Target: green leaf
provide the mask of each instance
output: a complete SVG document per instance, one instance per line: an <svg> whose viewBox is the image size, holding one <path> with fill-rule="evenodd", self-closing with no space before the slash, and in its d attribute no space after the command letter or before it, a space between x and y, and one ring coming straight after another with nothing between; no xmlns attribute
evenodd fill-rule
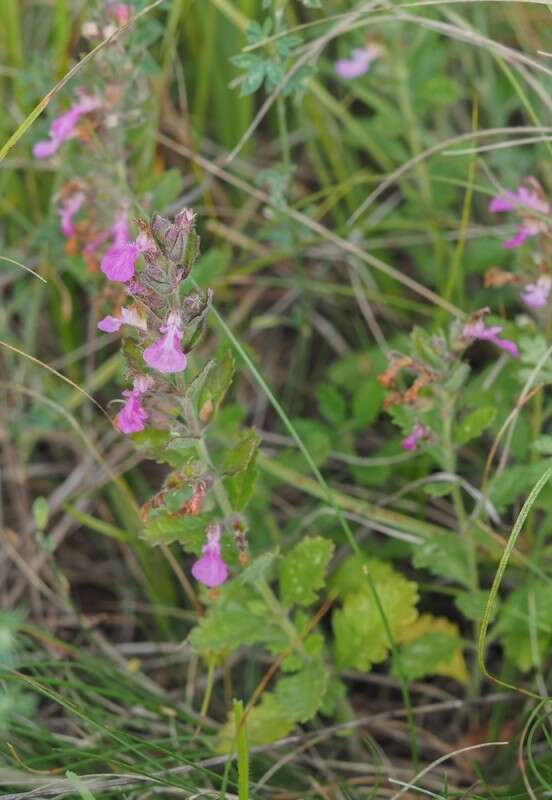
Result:
<svg viewBox="0 0 552 800"><path fill-rule="evenodd" d="M215 605L211 607L190 634L190 642L193 648L202 654L232 652L242 646L262 643L277 651L284 650L288 643L280 628L273 623L271 614L252 587L247 586L242 582L234 581L223 588L219 599Z"/></svg>
<svg viewBox="0 0 552 800"><path fill-rule="evenodd" d="M488 592L481 590L461 592L454 598L454 604L463 615L468 619L475 622L481 622L486 607L488 596ZM493 617L496 615L497 603L495 602L492 615Z"/></svg>
<svg viewBox="0 0 552 800"><path fill-rule="evenodd" d="M533 442L533 447L536 451L545 456L552 456L552 436L544 434L540 436L537 440Z"/></svg>
<svg viewBox="0 0 552 800"><path fill-rule="evenodd" d="M252 460L246 469L233 476L225 479L224 482L229 498L231 504L234 510L239 512L243 511L251 499L259 471L255 463L255 454Z"/></svg>
<svg viewBox="0 0 552 800"><path fill-rule="evenodd" d="M244 431L238 443L232 448L226 452L223 463L223 470L225 475L234 475L246 469L254 458L262 438L254 429L249 429Z"/></svg>
<svg viewBox="0 0 552 800"><path fill-rule="evenodd" d="M215 367L209 371L199 395L198 404L200 420L205 423L216 413L222 401L232 382L235 369L235 361L232 353L230 349L223 350L222 356L216 359Z"/></svg>
<svg viewBox="0 0 552 800"><path fill-rule="evenodd" d="M490 499L499 514L516 501L518 497L530 489L544 473L550 465L550 460L545 460L532 464L520 464L509 467L491 484ZM544 492L541 501L547 496Z"/></svg>
<svg viewBox="0 0 552 800"><path fill-rule="evenodd" d="M294 418L293 424L299 436L312 457L316 465L319 466L327 459L332 449L332 441L326 427L315 420L300 418ZM285 450L279 457L288 467L300 470L304 470L305 464L303 455L295 449L293 450Z"/></svg>
<svg viewBox="0 0 552 800"><path fill-rule="evenodd" d="M358 430L369 426L375 421L381 412L385 391L377 379L373 378L365 381L356 388L353 395L352 405L353 429Z"/></svg>
<svg viewBox="0 0 552 800"><path fill-rule="evenodd" d="M136 447L140 449L153 450L151 451L158 452L164 450L170 440L170 433L164 430L148 428L132 435L132 440Z"/></svg>
<svg viewBox="0 0 552 800"><path fill-rule="evenodd" d="M281 708L273 694L266 692L262 695L260 704L252 708L247 716L247 740L250 747L267 744L285 737L292 731L294 724L288 717L285 710ZM234 752L235 747L235 730L234 717L232 713L219 733L217 751L224 753Z"/></svg>
<svg viewBox="0 0 552 800"><path fill-rule="evenodd" d="M239 578L243 584L249 584L256 587L261 581L266 583L270 580L274 564L279 557L278 551L273 552L266 552L254 559L242 572Z"/></svg>
<svg viewBox="0 0 552 800"><path fill-rule="evenodd" d="M408 680L414 680L425 675L441 675L452 678L462 683L467 683L468 674L462 649L462 642L457 625L447 618L426 613L419 616L417 620L402 632L401 642L404 646L401 650L401 664Z"/></svg>
<svg viewBox="0 0 552 800"><path fill-rule="evenodd" d="M282 560L279 573L281 598L284 604L288 606L295 604L307 606L316 601L316 592L324 586L326 569L334 551L334 544L330 540L320 537L306 537L291 549Z"/></svg>
<svg viewBox="0 0 552 800"><path fill-rule="evenodd" d="M465 542L461 537L452 534L437 534L433 535L422 543L413 546L413 563L416 568L426 568L431 574L469 586L469 575L467 563L467 554Z"/></svg>
<svg viewBox="0 0 552 800"><path fill-rule="evenodd" d="M481 435L483 431L491 425L496 415L496 407L487 406L482 408L477 409L464 418L456 430L455 439L457 443L462 445Z"/></svg>
<svg viewBox="0 0 552 800"><path fill-rule="evenodd" d="M240 95L244 96L252 94L258 90L262 84L266 73L266 66L264 61L261 61L250 68L241 84Z"/></svg>
<svg viewBox="0 0 552 800"><path fill-rule="evenodd" d="M504 647L506 659L523 671L528 671L534 664L531 640L531 626L533 626L541 660L547 654L552 643L552 592L549 585L535 581L515 589L503 603L495 630Z"/></svg>
<svg viewBox="0 0 552 800"><path fill-rule="evenodd" d="M423 491L428 495L433 498L437 498L445 496L451 492L454 485L452 482L442 481L435 481L425 484L423 487Z"/></svg>
<svg viewBox="0 0 552 800"><path fill-rule="evenodd" d="M176 515L164 510L151 512L147 523L140 537L151 545L166 545L175 542L179 542L187 552L199 555L205 540L205 530L211 519L211 515L201 514L193 516L189 515Z"/></svg>
<svg viewBox="0 0 552 800"><path fill-rule="evenodd" d="M454 652L461 640L446 633L433 632L427 634L404 646L400 650L400 657L401 669L406 679L410 681L417 680L428 675L436 674L436 666L442 663L446 664L451 661ZM393 668L392 673L395 677L399 676L398 670Z"/></svg>
<svg viewBox="0 0 552 800"><path fill-rule="evenodd" d="M121 344L121 350L126 366L130 373L142 373L144 369L144 362L141 348L138 345L135 339L128 337L124 337Z"/></svg>
<svg viewBox="0 0 552 800"><path fill-rule="evenodd" d="M283 710L288 718L294 722L306 722L313 717L322 704L328 683L328 673L327 669L321 660L316 660L306 666L299 672L291 676L281 678L278 682L274 691L274 695L278 704Z"/></svg>
<svg viewBox="0 0 552 800"><path fill-rule="evenodd" d="M322 384L317 387L316 394L320 411L323 417L331 423L335 424L339 424L343 422L347 415L347 407L345 398L339 389L334 384Z"/></svg>
<svg viewBox="0 0 552 800"><path fill-rule="evenodd" d="M332 580L332 587L337 590L344 599L342 608L334 610L332 623L335 639L335 657L339 667L349 667L368 671L372 665L385 659L389 649L389 641L383 620L371 590L367 583L364 571L368 571L371 576L387 619L388 625L395 640L401 639L404 630L413 623L417 616L416 604L418 599L417 585L405 578L388 564L377 560L353 556L345 561ZM352 577L352 585L347 581Z"/></svg>

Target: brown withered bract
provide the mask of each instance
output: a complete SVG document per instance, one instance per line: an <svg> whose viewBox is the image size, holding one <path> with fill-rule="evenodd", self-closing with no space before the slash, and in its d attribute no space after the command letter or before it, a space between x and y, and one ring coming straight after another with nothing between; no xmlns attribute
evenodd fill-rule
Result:
<svg viewBox="0 0 552 800"><path fill-rule="evenodd" d="M505 271L498 267L491 267L484 275L484 286L487 288L501 288L506 285L517 285L522 282L520 277L512 273Z"/></svg>

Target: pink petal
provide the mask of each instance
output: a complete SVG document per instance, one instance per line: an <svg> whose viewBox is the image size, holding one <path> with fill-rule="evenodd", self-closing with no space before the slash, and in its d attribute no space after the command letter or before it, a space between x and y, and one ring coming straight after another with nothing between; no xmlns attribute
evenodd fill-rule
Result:
<svg viewBox="0 0 552 800"><path fill-rule="evenodd" d="M200 559L196 561L192 567L192 575L199 581L210 588L218 586L225 582L228 576L228 570L226 564L218 554L213 552L205 552L209 546L204 547L204 554Z"/></svg>
<svg viewBox="0 0 552 800"><path fill-rule="evenodd" d="M497 196L492 199L489 205L489 211L493 213L511 211L515 208L516 202L516 198L515 194L511 192L507 192L506 194Z"/></svg>
<svg viewBox="0 0 552 800"><path fill-rule="evenodd" d="M47 159L54 155L57 151L61 143L60 141L49 139L51 140L43 140L36 143L33 147L32 151L35 158L40 159Z"/></svg>
<svg viewBox="0 0 552 800"><path fill-rule="evenodd" d="M135 263L140 252L134 243L128 243L123 245L115 245L108 249L104 255L101 262L101 271L111 280L121 282L125 282L129 280L134 276L135 268Z"/></svg>
<svg viewBox="0 0 552 800"><path fill-rule="evenodd" d="M115 421L117 427L122 433L129 434L144 430L145 425L145 421L148 417L148 415L141 406L140 401L140 395L134 391L128 393L128 398L125 404L121 410L117 415Z"/></svg>
<svg viewBox="0 0 552 800"><path fill-rule="evenodd" d="M143 351L143 357L146 364L150 367L164 373L177 373L186 369L187 364L187 360L186 356L176 344L167 343L168 333L165 336L155 342Z"/></svg>
<svg viewBox="0 0 552 800"><path fill-rule="evenodd" d="M521 226L518 230L515 236L508 240L504 242L502 246L507 249L512 249L522 245L533 233L525 226Z"/></svg>
<svg viewBox="0 0 552 800"><path fill-rule="evenodd" d="M112 316L108 315L98 322L97 327L100 331L109 333L118 331L122 324L122 320Z"/></svg>

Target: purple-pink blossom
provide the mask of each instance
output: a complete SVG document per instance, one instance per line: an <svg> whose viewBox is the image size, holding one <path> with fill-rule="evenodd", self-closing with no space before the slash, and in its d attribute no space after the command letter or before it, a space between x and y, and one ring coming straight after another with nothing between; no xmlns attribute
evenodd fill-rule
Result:
<svg viewBox="0 0 552 800"><path fill-rule="evenodd" d="M63 235L68 238L72 236L74 231L73 224L73 216L78 213L85 201L86 197L82 191L77 191L66 198L58 208L58 212L60 219L60 229Z"/></svg>
<svg viewBox="0 0 552 800"><path fill-rule="evenodd" d="M183 334L179 312L173 311L169 313L165 323L160 329L163 336L144 350L143 357L146 365L163 373L177 373L183 371L187 365L187 359L180 346Z"/></svg>
<svg viewBox="0 0 552 800"><path fill-rule="evenodd" d="M210 588L218 586L225 582L228 576L228 571L227 566L221 556L220 537L220 530L219 526L212 526L207 533L207 542L202 549L202 556L192 565L192 574L194 578L206 586Z"/></svg>
<svg viewBox="0 0 552 800"><path fill-rule="evenodd" d="M135 271L135 265L139 255L151 250L153 246L150 236L142 230L134 242L128 241L128 219L125 211L118 216L109 233L113 238L113 244L105 253L101 262L101 271L111 280L119 282L127 282L133 278Z"/></svg>
<svg viewBox="0 0 552 800"><path fill-rule="evenodd" d="M350 59L338 59L335 63L335 70L338 76L346 80L354 79L363 76L368 70L371 63L381 55L381 48L376 44L372 44L362 48L353 49Z"/></svg>
<svg viewBox="0 0 552 800"><path fill-rule="evenodd" d="M512 357L516 358L520 355L517 346L513 341L502 338L499 335L503 329L502 326L492 326L486 327L482 318L463 326L461 334L462 338L468 340L482 340L489 341L509 353Z"/></svg>
<svg viewBox="0 0 552 800"><path fill-rule="evenodd" d="M44 159L49 158L55 154L63 142L73 137L77 125L81 117L97 109L100 104L100 100L96 97L84 94L81 90L79 99L65 112L54 119L51 124L49 130L49 138L36 143L33 148L33 155L39 159Z"/></svg>
<svg viewBox="0 0 552 800"><path fill-rule="evenodd" d="M503 243L504 247L510 249L520 246L530 237L538 234L546 228L546 223L537 217L531 217L531 212L543 215L549 215L551 211L550 204L536 191L522 185L514 192L509 191L492 199L489 205L489 211L493 213L516 211L522 219L522 223L514 236Z"/></svg>
<svg viewBox="0 0 552 800"><path fill-rule="evenodd" d="M552 279L547 275L541 275L535 283L527 284L521 294L521 298L524 303L531 308L537 309L545 307L548 303L550 291L552 286Z"/></svg>
<svg viewBox="0 0 552 800"><path fill-rule="evenodd" d="M145 422L149 416L142 406L142 396L153 384L153 380L148 376L142 376L140 375L135 377L132 390L127 390L123 391L123 397L127 398L123 407L114 420L118 430L125 434L135 433L144 430Z"/></svg>
<svg viewBox="0 0 552 800"><path fill-rule="evenodd" d="M406 450L410 451L415 450L419 442L429 435L429 430L427 427L417 422L412 429L411 433L401 441L401 447Z"/></svg>

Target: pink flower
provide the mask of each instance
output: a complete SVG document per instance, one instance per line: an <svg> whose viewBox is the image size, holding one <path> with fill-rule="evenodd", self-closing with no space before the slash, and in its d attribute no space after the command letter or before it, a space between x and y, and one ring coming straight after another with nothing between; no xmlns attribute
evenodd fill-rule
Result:
<svg viewBox="0 0 552 800"><path fill-rule="evenodd" d="M183 335L179 312L172 311L168 316L165 325L159 329L164 335L143 351L144 360L148 366L164 373L175 373L183 371L187 365L186 355L181 350L180 343Z"/></svg>
<svg viewBox="0 0 552 800"><path fill-rule="evenodd" d="M406 450L415 450L419 441L426 437L429 433L429 429L424 425L417 423L414 426L410 434L401 441L401 447Z"/></svg>
<svg viewBox="0 0 552 800"><path fill-rule="evenodd" d="M551 210L550 204L536 191L522 185L514 192L509 191L492 199L489 205L489 211L493 213L516 211L522 219L522 223L513 237L503 243L504 247L510 249L520 246L530 237L538 234L546 228L546 224L538 218L531 217L531 211L543 215L549 215Z"/></svg>
<svg viewBox="0 0 552 800"><path fill-rule="evenodd" d="M99 99L80 92L80 99L76 102L65 112L53 120L49 129L49 139L38 142L33 148L33 155L39 159L43 159L48 158L55 154L63 142L73 137L76 126L82 116L98 108L100 104Z"/></svg>
<svg viewBox="0 0 552 800"><path fill-rule="evenodd" d="M498 334L502 331L502 326L494 326L486 327L482 319L479 319L474 322L466 324L462 329L461 336L465 339L472 340L476 339L489 341L493 343L510 354L512 357L516 358L520 355L516 344L509 340L500 338Z"/></svg>
<svg viewBox="0 0 552 800"><path fill-rule="evenodd" d="M110 333L115 332L119 330L122 324L121 319L108 315L101 320L97 323L97 327L100 331Z"/></svg>
<svg viewBox="0 0 552 800"><path fill-rule="evenodd" d="M211 526L207 533L207 542L202 549L202 557L193 564L192 569L192 575L200 582L210 588L218 586L225 582L228 576L228 570L224 561L221 556L220 539L220 530L218 526Z"/></svg>
<svg viewBox="0 0 552 800"><path fill-rule="evenodd" d="M125 3L117 3L113 9L113 13L119 25L124 25L128 23L131 17L132 12L130 7Z"/></svg>
<svg viewBox="0 0 552 800"><path fill-rule="evenodd" d="M340 59L335 62L335 70L339 77L346 80L350 80L364 75L368 70L371 63L381 55L381 49L377 44L372 44L360 49L354 49L350 59Z"/></svg>
<svg viewBox="0 0 552 800"><path fill-rule="evenodd" d="M58 213L60 217L60 229L64 236L68 238L73 235L73 225L72 223L73 217L81 208L86 198L85 194L79 191L69 196L58 209Z"/></svg>
<svg viewBox="0 0 552 800"><path fill-rule="evenodd" d="M115 419L116 426L122 433L129 434L144 430L145 422L148 418L148 414L143 408L141 404L141 397L153 384L153 380L148 376L137 376L134 380L133 389L123 391L123 396L127 398L126 402L121 410L117 415Z"/></svg>
<svg viewBox="0 0 552 800"><path fill-rule="evenodd" d="M528 284L521 293L521 298L526 305L536 309L544 307L548 304L549 295L552 285L552 279L546 275L541 275L538 279L536 283Z"/></svg>
<svg viewBox="0 0 552 800"><path fill-rule="evenodd" d="M101 331L110 333L118 331L124 323L145 331L147 330L147 322L134 307L127 308L123 306L120 317L116 317L108 315L98 322L97 327Z"/></svg>
<svg viewBox="0 0 552 800"><path fill-rule="evenodd" d="M134 277L136 260L140 254L148 252L154 248L154 244L148 234L142 231L134 242L128 241L128 224L127 211L122 211L109 231L113 238L113 243L103 256L101 263L101 269L110 280L121 282L127 282Z"/></svg>

